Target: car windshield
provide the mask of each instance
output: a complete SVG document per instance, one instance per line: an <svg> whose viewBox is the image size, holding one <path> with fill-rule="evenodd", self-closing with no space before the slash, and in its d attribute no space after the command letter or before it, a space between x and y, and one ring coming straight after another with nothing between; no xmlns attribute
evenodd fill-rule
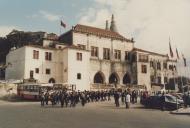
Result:
<svg viewBox="0 0 190 128"><path fill-rule="evenodd" d="M166 96L166 100L170 101L175 102L175 97L171 96Z"/></svg>

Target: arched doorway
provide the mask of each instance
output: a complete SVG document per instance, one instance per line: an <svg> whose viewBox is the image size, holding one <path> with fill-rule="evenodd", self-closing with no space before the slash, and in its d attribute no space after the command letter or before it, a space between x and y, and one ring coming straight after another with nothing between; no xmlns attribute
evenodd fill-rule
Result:
<svg viewBox="0 0 190 128"><path fill-rule="evenodd" d="M54 78L50 78L49 81L49 83L55 83L55 79Z"/></svg>
<svg viewBox="0 0 190 128"><path fill-rule="evenodd" d="M119 82L119 78L117 74L116 73L112 73L109 78L109 83L112 84L118 84Z"/></svg>
<svg viewBox="0 0 190 128"><path fill-rule="evenodd" d="M105 80L104 74L101 72L97 72L94 77L94 83L98 83L103 84Z"/></svg>
<svg viewBox="0 0 190 128"><path fill-rule="evenodd" d="M131 83L131 79L129 74L127 73L126 73L123 78L123 84L130 84Z"/></svg>

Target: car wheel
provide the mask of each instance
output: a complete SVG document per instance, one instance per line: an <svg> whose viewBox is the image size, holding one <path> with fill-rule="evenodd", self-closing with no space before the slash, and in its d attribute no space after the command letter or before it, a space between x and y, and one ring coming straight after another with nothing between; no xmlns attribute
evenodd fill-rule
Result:
<svg viewBox="0 0 190 128"><path fill-rule="evenodd" d="M165 105L162 105L161 108L162 111L165 111L166 109Z"/></svg>

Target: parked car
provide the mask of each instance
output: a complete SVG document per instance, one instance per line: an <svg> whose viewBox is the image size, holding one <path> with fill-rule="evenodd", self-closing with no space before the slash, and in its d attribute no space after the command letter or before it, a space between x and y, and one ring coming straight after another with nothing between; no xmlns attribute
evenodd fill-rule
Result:
<svg viewBox="0 0 190 128"><path fill-rule="evenodd" d="M177 97L178 102L181 102L179 103L184 104L183 95L185 94L181 93L172 93L171 95L175 97L176 99Z"/></svg>
<svg viewBox="0 0 190 128"><path fill-rule="evenodd" d="M181 100L176 100L176 97L175 97L171 95L168 94L164 95L163 96L161 95L151 96L146 99L143 99L145 100L141 103L147 108L155 108L163 110L175 110L179 108L180 107L182 107L183 103Z"/></svg>

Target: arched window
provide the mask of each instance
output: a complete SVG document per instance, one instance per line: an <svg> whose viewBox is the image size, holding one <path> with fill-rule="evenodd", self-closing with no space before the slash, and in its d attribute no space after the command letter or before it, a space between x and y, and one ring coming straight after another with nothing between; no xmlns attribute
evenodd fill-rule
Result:
<svg viewBox="0 0 190 128"><path fill-rule="evenodd" d="M127 73L126 73L123 78L123 84L130 84L131 83L131 79L129 74Z"/></svg>
<svg viewBox="0 0 190 128"><path fill-rule="evenodd" d="M116 73L112 73L109 78L109 82L110 84L114 84L119 83L119 78L117 74Z"/></svg>
<svg viewBox="0 0 190 128"><path fill-rule="evenodd" d="M97 72L94 77L94 83L99 83L103 84L105 79L104 74L101 72Z"/></svg>
<svg viewBox="0 0 190 128"><path fill-rule="evenodd" d="M55 83L55 79L54 78L50 78L49 81L49 83Z"/></svg>

